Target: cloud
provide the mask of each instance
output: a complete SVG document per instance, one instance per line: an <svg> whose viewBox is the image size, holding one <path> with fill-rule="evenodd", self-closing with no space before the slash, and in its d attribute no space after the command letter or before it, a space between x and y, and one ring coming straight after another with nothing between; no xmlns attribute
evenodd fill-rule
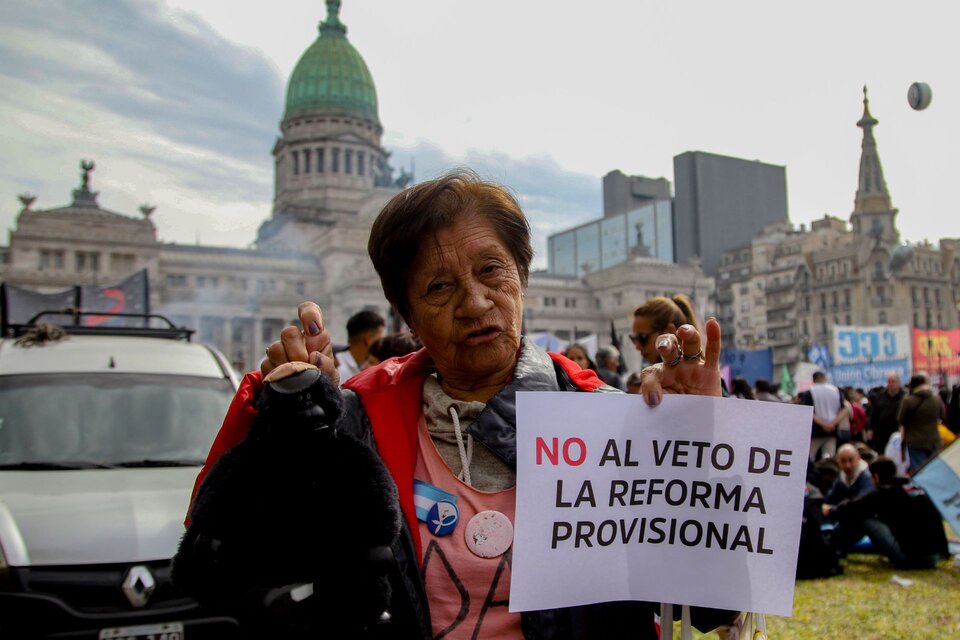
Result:
<svg viewBox="0 0 960 640"><path fill-rule="evenodd" d="M156 0L71 2L67 0L38 0L0 5L0 111L6 151L0 159L0 228L13 225L15 194L28 190L40 196L36 208L49 208L68 204L70 191L78 185L78 160L91 157L98 164L91 183L101 194L100 205L132 216L144 201L159 207L154 217L162 240L244 246L253 241L258 225L270 215L273 192L273 164L270 151L276 137L284 99L284 78L265 54L230 42L193 14L172 9ZM598 177L566 171L548 156L513 158L499 152L470 150L455 158L432 141L407 142L399 132L384 136L395 167L409 169L413 161L417 179L427 179L455 166L466 166L513 189L529 217L534 233L535 267L545 267L546 235L602 215L601 186Z"/></svg>
<svg viewBox="0 0 960 640"><path fill-rule="evenodd" d="M6 88L0 96L0 114L7 152L0 159L0 189L10 197L27 189L42 196L37 206L44 209L69 203L69 191L77 185L77 160L91 157L98 162L93 185L101 191L101 205L130 215L145 200L158 205L156 220L163 239L192 242L218 213L229 217L216 226L234 231L214 236L218 244L244 245L253 240L257 224L269 214L272 195L272 148L283 106L283 78L264 54L232 44L191 14L170 12L157 2L144 0L122 3L105 0L86 2L39 0L28 3L4 3L0 8L0 82ZM4 206L0 213L0 226L10 226L15 214Z"/></svg>
<svg viewBox="0 0 960 640"><path fill-rule="evenodd" d="M0 30L0 55L5 61L3 74L45 86L83 102L133 119L159 134L182 143L202 146L250 159L262 157L275 134L283 100L283 79L264 54L232 45L196 18L184 13L172 21L156 2L121 3L108 0L81 3L41 0L28 3L6 3L0 14L4 26Z"/></svg>
<svg viewBox="0 0 960 640"><path fill-rule="evenodd" d="M469 167L485 178L495 180L513 190L530 221L534 237L534 268L546 268L546 240L549 235L602 216L602 187L600 178L563 169L553 159L546 157L513 158L503 153L469 150L461 157L454 157L433 143L422 141L411 144L398 141L390 146L392 152L391 163L396 169L413 170L417 181L433 178L454 167ZM388 133L387 140L400 137Z"/></svg>

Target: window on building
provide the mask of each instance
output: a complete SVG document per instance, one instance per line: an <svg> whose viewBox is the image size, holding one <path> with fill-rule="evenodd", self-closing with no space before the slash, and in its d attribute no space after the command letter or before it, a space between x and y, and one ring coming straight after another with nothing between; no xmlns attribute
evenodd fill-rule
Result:
<svg viewBox="0 0 960 640"><path fill-rule="evenodd" d="M361 151L357 153L357 171L358 175L363 176L365 175L365 153Z"/></svg>
<svg viewBox="0 0 960 640"><path fill-rule="evenodd" d="M851 325L852 323L850 314L846 314L845 317L845 321L846 325Z"/></svg>
<svg viewBox="0 0 960 640"><path fill-rule="evenodd" d="M554 307L557 305L557 301L555 297L549 296L545 296L543 300L543 307Z"/></svg>
<svg viewBox="0 0 960 640"><path fill-rule="evenodd" d="M574 298L565 298L564 300L564 304L565 308L576 308L577 304L577 300Z"/></svg>
<svg viewBox="0 0 960 640"><path fill-rule="evenodd" d="M882 310L878 312L878 323L881 324L886 324L888 320L887 319L887 315L886 311Z"/></svg>
<svg viewBox="0 0 960 640"><path fill-rule="evenodd" d="M827 319L825 318L821 318L821 333L826 335L827 331Z"/></svg>
<svg viewBox="0 0 960 640"><path fill-rule="evenodd" d="M262 321L261 330L261 341L266 344L271 344L287 325L285 321L281 319L271 318L266 318Z"/></svg>
<svg viewBox="0 0 960 640"><path fill-rule="evenodd" d="M110 270L123 273L129 272L133 270L135 266L136 258L134 254L112 253L110 256Z"/></svg>
<svg viewBox="0 0 960 640"><path fill-rule="evenodd" d="M294 289L297 294L302 296L305 295L305 289L306 289L304 281L298 281L294 283Z"/></svg>
<svg viewBox="0 0 960 640"><path fill-rule="evenodd" d="M832 304L833 308L837 308L839 304L838 299L838 292L834 291L833 293L832 291Z"/></svg>
<svg viewBox="0 0 960 640"><path fill-rule="evenodd" d="M929 303L929 288L924 286L923 291L923 302L925 303Z"/></svg>
<svg viewBox="0 0 960 640"><path fill-rule="evenodd" d="M822 311L826 310L827 306L827 298L825 293L822 293L820 297L820 310Z"/></svg>
<svg viewBox="0 0 960 640"><path fill-rule="evenodd" d="M308 150L304 150L303 153L304 169L304 173L308 175L311 171L311 155Z"/></svg>
<svg viewBox="0 0 960 640"><path fill-rule="evenodd" d="M293 175L299 175L299 153L296 151L291 151L292 164L293 168Z"/></svg>
<svg viewBox="0 0 960 640"><path fill-rule="evenodd" d="M851 293L849 289L843 291L844 295L843 300L843 302L846 308L850 308L849 307L851 303Z"/></svg>
<svg viewBox="0 0 960 640"><path fill-rule="evenodd" d="M78 251L75 255L75 270L80 273L85 272L98 272L100 269L100 256L99 252L90 252Z"/></svg>
<svg viewBox="0 0 960 640"><path fill-rule="evenodd" d="M884 266L882 262L876 261L874 267L874 273L875 277L880 278L884 277Z"/></svg>
<svg viewBox="0 0 960 640"><path fill-rule="evenodd" d="M187 287L187 279L186 275L180 274L167 274L166 278L166 282L169 287Z"/></svg>
<svg viewBox="0 0 960 640"><path fill-rule="evenodd" d="M347 149L344 153L344 172L347 174L352 174L353 150Z"/></svg>
<svg viewBox="0 0 960 640"><path fill-rule="evenodd" d="M331 171L335 173L339 173L340 149L335 147L333 147L331 155Z"/></svg>
<svg viewBox="0 0 960 640"><path fill-rule="evenodd" d="M918 298L918 294L916 286L911 286L911 301L915 304L919 301Z"/></svg>
<svg viewBox="0 0 960 640"><path fill-rule="evenodd" d="M934 290L934 298L935 304L939 306L941 303L941 293L939 288L935 289Z"/></svg>
<svg viewBox="0 0 960 640"><path fill-rule="evenodd" d="M39 270L62 270L64 263L64 252L61 250L52 250L42 249L39 254Z"/></svg>
<svg viewBox="0 0 960 640"><path fill-rule="evenodd" d="M316 151L316 173L323 173L325 170L324 162L325 160L325 154L323 148L318 148Z"/></svg>

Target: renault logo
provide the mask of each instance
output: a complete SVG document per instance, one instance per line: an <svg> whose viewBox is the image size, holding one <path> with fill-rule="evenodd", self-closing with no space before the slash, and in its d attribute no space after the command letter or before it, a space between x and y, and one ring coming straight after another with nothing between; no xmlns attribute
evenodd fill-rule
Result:
<svg viewBox="0 0 960 640"><path fill-rule="evenodd" d="M156 586L156 581L148 568L142 565L138 565L129 569L122 585L122 590L126 597L133 607L137 608L141 608L146 605Z"/></svg>

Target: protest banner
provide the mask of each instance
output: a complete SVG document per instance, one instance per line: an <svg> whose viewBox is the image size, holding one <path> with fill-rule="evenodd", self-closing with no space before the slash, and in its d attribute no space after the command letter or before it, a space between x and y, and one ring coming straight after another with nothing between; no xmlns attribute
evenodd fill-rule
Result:
<svg viewBox="0 0 960 640"><path fill-rule="evenodd" d="M885 385L889 374L894 373L904 382L909 380L911 370L909 360L903 359L871 363L849 364L834 366L828 370L830 382L838 386L851 386L866 389Z"/></svg>
<svg viewBox="0 0 960 640"><path fill-rule="evenodd" d="M773 348L768 348L756 350L741 350L724 348L721 355L721 364L729 366L731 379L735 377L742 377L752 386L759 377L770 381L773 377Z"/></svg>
<svg viewBox="0 0 960 640"><path fill-rule="evenodd" d="M910 360L912 348L911 333L908 325L847 326L833 325L833 366L839 365L869 363L877 363L889 361Z"/></svg>
<svg viewBox="0 0 960 640"><path fill-rule="evenodd" d="M943 330L939 329L913 329L913 335L914 353L913 362L914 371L925 371L929 373L941 373L951 375L960 374L960 329Z"/></svg>
<svg viewBox="0 0 960 640"><path fill-rule="evenodd" d="M609 601L636 600L697 605L785 615L791 614L812 412L810 407L725 398L667 395L658 407L650 408L636 395L549 393L517 393L517 496L510 604L510 611L537 610Z"/></svg>
<svg viewBox="0 0 960 640"><path fill-rule="evenodd" d="M833 330L833 363L827 370L830 380L834 385L860 387L865 389L885 385L889 373L895 373L905 382L910 376L910 362L913 349L909 325L848 326L834 325Z"/></svg>

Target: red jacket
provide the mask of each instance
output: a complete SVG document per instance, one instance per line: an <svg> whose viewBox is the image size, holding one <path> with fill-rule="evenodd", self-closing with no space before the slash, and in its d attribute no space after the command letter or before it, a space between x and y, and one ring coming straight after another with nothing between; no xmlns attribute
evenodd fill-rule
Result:
<svg viewBox="0 0 960 640"><path fill-rule="evenodd" d="M370 421L378 452L398 488L401 509L411 532L417 532L418 528L413 500L413 475L417 459L417 427L421 410L421 397L423 381L434 368L432 358L424 348L417 352L398 358L391 358L350 378L343 386L357 394ZM195 483L193 498L209 470L224 453L245 439L257 415L253 403L263 386L261 372L255 371L245 375L232 402ZM548 353L554 362L558 364L577 388L584 391L593 391L604 384L593 371L580 369L578 365L560 354ZM419 536L413 535L419 558L423 556ZM189 525L189 510L184 524Z"/></svg>

